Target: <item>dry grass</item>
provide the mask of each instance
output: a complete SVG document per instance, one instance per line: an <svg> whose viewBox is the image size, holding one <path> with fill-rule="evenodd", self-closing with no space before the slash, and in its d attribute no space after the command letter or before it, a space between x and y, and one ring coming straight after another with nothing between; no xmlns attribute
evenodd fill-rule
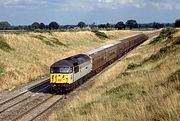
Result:
<svg viewBox="0 0 180 121"><path fill-rule="evenodd" d="M160 42L153 45L149 44L150 40L146 42L134 50L125 58L110 69L104 73L96 79L96 83L91 88L86 91L82 92L63 110L55 112L49 117L49 121L84 121L88 120L93 121L112 121L116 120L125 121L178 121L180 118L180 77L180 45L173 45L173 37L172 40L167 42L165 41ZM156 60L151 61L152 55L159 54L160 49L167 46L173 46L165 55L161 56ZM132 63L136 64L143 63L139 66L135 67L132 69L127 69L127 66Z"/></svg>
<svg viewBox="0 0 180 121"><path fill-rule="evenodd" d="M21 84L27 83L35 80L40 77L48 75L49 71L49 66L54 62L60 59L79 53L87 51L100 46L106 44L110 43L116 39L120 39L134 34L140 33L141 32L121 31L112 31L104 32L111 38L103 40L98 38L94 33L85 31L83 32L63 32L37 33L33 32L13 33L0 33L0 92L6 89L10 90Z"/></svg>
<svg viewBox="0 0 180 121"><path fill-rule="evenodd" d="M180 36L180 31L176 33L175 36L176 37Z"/></svg>

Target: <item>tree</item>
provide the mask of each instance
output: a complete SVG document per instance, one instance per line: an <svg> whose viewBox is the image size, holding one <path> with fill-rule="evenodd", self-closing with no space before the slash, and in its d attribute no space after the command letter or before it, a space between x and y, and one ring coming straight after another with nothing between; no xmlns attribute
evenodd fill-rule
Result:
<svg viewBox="0 0 180 121"><path fill-rule="evenodd" d="M160 29L158 28L163 28L164 26L164 25L157 22L154 22L153 24L153 28Z"/></svg>
<svg viewBox="0 0 180 121"><path fill-rule="evenodd" d="M35 23L32 23L31 27L32 25L32 29L39 29L40 24L37 22L33 22Z"/></svg>
<svg viewBox="0 0 180 121"><path fill-rule="evenodd" d="M97 29L97 26L95 22L93 22L91 26L91 29Z"/></svg>
<svg viewBox="0 0 180 121"><path fill-rule="evenodd" d="M154 28L158 29L159 27L158 23L154 22L153 24L153 28Z"/></svg>
<svg viewBox="0 0 180 121"><path fill-rule="evenodd" d="M58 29L59 28L59 24L56 22L52 22L49 24L49 28L50 30L53 29Z"/></svg>
<svg viewBox="0 0 180 121"><path fill-rule="evenodd" d="M98 25L98 28L107 28L107 25L105 24L102 24Z"/></svg>
<svg viewBox="0 0 180 121"><path fill-rule="evenodd" d="M81 28L87 27L86 26L86 24L85 23L81 21L82 22L79 22L77 26Z"/></svg>
<svg viewBox="0 0 180 121"><path fill-rule="evenodd" d="M130 28L130 29L134 28L138 28L138 22L137 24L136 20L129 20L126 22L126 26Z"/></svg>
<svg viewBox="0 0 180 121"><path fill-rule="evenodd" d="M40 23L39 28L40 29L45 29L45 27L46 27L44 23Z"/></svg>
<svg viewBox="0 0 180 121"><path fill-rule="evenodd" d="M177 19L175 22L175 27L180 27L180 19Z"/></svg>
<svg viewBox="0 0 180 121"><path fill-rule="evenodd" d="M118 28L118 30L125 29L126 26L125 25L121 20L120 23L119 21L116 25L115 23L115 28Z"/></svg>
<svg viewBox="0 0 180 121"><path fill-rule="evenodd" d="M2 21L1 23L0 21L0 29L2 30L6 30L11 28L11 27L10 23L6 21Z"/></svg>
<svg viewBox="0 0 180 121"><path fill-rule="evenodd" d="M111 26L110 23L107 23L106 26L108 28L112 27Z"/></svg>

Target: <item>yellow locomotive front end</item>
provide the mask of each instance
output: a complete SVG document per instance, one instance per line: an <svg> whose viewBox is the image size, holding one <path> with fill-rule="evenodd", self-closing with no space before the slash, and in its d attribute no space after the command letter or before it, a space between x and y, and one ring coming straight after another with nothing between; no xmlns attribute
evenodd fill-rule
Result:
<svg viewBox="0 0 180 121"><path fill-rule="evenodd" d="M60 86L65 86L71 84L73 81L73 72L71 67L51 67L50 72L50 83L53 87Z"/></svg>
<svg viewBox="0 0 180 121"><path fill-rule="evenodd" d="M50 74L50 83L54 83L58 84L62 83L66 83L70 84L71 82L71 74L63 74L59 73L61 74Z"/></svg>

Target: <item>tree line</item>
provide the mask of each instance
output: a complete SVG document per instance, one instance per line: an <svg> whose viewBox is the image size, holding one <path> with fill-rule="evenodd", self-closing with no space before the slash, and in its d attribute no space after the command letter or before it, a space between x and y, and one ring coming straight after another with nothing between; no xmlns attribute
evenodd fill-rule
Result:
<svg viewBox="0 0 180 121"><path fill-rule="evenodd" d="M93 28L100 29L107 29L109 28L121 30L124 29L135 29L140 28L138 29L145 28L157 28L155 29L166 27L180 27L180 19L178 19L174 22L176 23L161 23L155 22L143 24L137 23L137 21L135 20L127 20L127 22L120 21L115 24L109 24L111 23L103 24L96 25L95 21L93 24L89 25L82 21L81 21L76 25L59 25L59 23L54 21L46 25L44 23L34 22L30 25L20 26L12 26L9 22L5 21L0 22L0 30L38 30L36 29L45 30L49 30L66 29L74 29L79 28L81 29L86 28L95 29Z"/></svg>

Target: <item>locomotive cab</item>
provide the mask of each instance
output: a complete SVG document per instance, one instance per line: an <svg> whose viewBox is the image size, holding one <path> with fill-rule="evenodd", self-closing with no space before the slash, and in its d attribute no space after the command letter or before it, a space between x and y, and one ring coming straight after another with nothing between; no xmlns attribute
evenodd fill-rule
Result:
<svg viewBox="0 0 180 121"><path fill-rule="evenodd" d="M91 58L88 55L84 54L80 54L73 56L59 61L50 66L50 83L52 86L53 87L60 87L60 89L66 88L70 88L73 84L78 83L78 81L86 75L91 72L92 68Z"/></svg>

